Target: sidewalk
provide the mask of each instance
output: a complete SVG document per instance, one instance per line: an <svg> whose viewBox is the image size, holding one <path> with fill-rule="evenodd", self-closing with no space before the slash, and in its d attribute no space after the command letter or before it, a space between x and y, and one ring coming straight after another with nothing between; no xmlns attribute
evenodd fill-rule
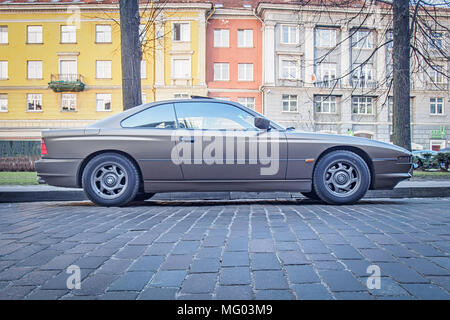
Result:
<svg viewBox="0 0 450 320"><path fill-rule="evenodd" d="M55 187L44 185L34 185L30 186L0 186L0 202L6 203L15 202L61 201L79 201L87 199L82 189L64 188ZM367 193L365 198L417 198L440 197L450 197L450 180L427 180L419 181L403 181L393 190L371 190ZM294 193L284 192L200 192L196 193L192 192L178 192L174 193L161 193L154 196L151 200L227 200L250 199L293 199L304 198L299 192Z"/></svg>

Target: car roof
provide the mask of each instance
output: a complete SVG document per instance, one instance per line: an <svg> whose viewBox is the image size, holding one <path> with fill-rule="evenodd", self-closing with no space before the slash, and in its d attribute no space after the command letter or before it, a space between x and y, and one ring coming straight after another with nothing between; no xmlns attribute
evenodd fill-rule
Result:
<svg viewBox="0 0 450 320"><path fill-rule="evenodd" d="M191 102L206 103L216 103L229 104L239 108L251 114L256 117L266 117L252 109L248 108L237 102L206 97L193 96L193 98L189 99L177 99L165 100L157 101L140 105L126 110L120 113L111 116L102 120L96 122L87 127L92 128L121 128L121 121L139 112L151 107L166 104L193 103ZM284 128L276 123L268 119L275 127Z"/></svg>

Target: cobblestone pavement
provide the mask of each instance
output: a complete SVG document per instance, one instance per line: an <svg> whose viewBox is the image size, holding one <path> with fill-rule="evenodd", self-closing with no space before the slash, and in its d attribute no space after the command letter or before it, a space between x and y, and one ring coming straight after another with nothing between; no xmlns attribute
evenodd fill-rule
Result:
<svg viewBox="0 0 450 320"><path fill-rule="evenodd" d="M450 299L450 198L434 199L371 200L352 206L328 206L306 201L222 201L208 202L182 201L164 202L152 201L137 203L125 208L107 208L95 207L89 202L72 202L0 204L0 299L267 299ZM81 289L67 289L67 268L70 264L81 267ZM367 284L367 267L374 264L381 268L381 289L368 289Z"/></svg>

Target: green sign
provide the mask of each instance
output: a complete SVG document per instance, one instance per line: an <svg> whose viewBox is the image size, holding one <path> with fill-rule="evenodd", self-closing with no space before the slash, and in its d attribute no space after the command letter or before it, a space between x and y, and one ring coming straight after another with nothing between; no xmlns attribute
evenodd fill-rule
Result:
<svg viewBox="0 0 450 320"><path fill-rule="evenodd" d="M441 126L439 130L432 130L431 133L431 139L445 139L446 135L446 130L445 126Z"/></svg>

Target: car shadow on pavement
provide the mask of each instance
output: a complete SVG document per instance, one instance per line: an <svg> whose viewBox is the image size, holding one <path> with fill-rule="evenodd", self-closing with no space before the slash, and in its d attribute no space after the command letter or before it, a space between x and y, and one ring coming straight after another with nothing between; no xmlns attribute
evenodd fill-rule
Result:
<svg viewBox="0 0 450 320"><path fill-rule="evenodd" d="M275 205L280 206L297 205L332 206L319 201L308 199L250 199L246 200L242 199L238 199L234 200L158 200L136 201L132 202L123 208L152 207L177 206L193 206L197 207L206 206L224 206L247 205ZM342 205L345 206L374 205L403 205L408 199L364 199L353 205ZM51 203L55 206L62 207L95 207L96 205L90 201L74 201L70 202L65 202Z"/></svg>

